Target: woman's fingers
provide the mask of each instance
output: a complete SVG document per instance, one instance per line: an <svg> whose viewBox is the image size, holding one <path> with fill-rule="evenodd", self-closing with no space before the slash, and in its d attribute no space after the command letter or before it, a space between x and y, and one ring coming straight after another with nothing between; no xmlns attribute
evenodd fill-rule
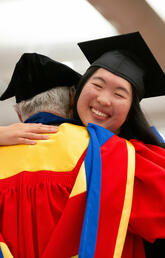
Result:
<svg viewBox="0 0 165 258"><path fill-rule="evenodd" d="M33 140L26 138L21 138L16 140L18 141L14 144L11 145L19 145L17 144L22 145L35 145L37 142L34 140Z"/></svg>
<svg viewBox="0 0 165 258"><path fill-rule="evenodd" d="M31 132L25 132L24 135L23 133L21 138L35 140L44 140L49 139L49 135L42 134L35 132L37 133Z"/></svg>
<svg viewBox="0 0 165 258"><path fill-rule="evenodd" d="M34 144L37 142L33 140L44 140L49 139L49 136L43 134L55 133L58 131L58 127L57 126L38 124L28 124L20 123L16 123L16 124L5 126L0 127L0 145L7 145L26 144Z"/></svg>
<svg viewBox="0 0 165 258"><path fill-rule="evenodd" d="M57 132L58 128L57 126L48 125L38 124L34 124L34 123L32 124L28 123L30 124L26 123L28 124L20 123L18 123L14 125L9 126L12 128L12 127L19 130L20 129L24 129L22 130L31 132L40 133L50 133Z"/></svg>

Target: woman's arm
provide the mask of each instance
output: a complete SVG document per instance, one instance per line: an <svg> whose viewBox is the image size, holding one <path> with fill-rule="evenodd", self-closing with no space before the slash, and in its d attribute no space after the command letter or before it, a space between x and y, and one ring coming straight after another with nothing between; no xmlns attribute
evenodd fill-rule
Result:
<svg viewBox="0 0 165 258"><path fill-rule="evenodd" d="M0 145L8 145L27 144L36 144L36 141L34 140L45 140L49 138L49 136L47 135L43 135L43 133L45 134L49 133L53 133L57 132L57 128L56 126L52 126L39 124L31 124L17 123L7 126L0 126Z"/></svg>
<svg viewBox="0 0 165 258"><path fill-rule="evenodd" d="M133 198L132 209L129 224L129 231L142 237L148 241L152 242L156 239L161 238L165 238L165 150L157 146L151 145L146 145L136 140L131 140L131 141L135 148L136 152L136 166L134 188L134 193Z"/></svg>

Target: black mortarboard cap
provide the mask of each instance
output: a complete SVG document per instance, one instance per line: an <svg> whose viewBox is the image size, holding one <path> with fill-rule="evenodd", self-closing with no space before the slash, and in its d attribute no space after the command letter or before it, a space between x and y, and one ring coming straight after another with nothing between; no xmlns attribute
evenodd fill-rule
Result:
<svg viewBox="0 0 165 258"><path fill-rule="evenodd" d="M76 85L81 77L81 75L66 65L59 62L53 60L46 56L35 53L24 53L16 65L10 82L6 90L0 98L0 100L4 100L14 96L16 97L16 101L17 103L23 100L29 99L40 93L51 89L60 86L69 86Z"/></svg>
<svg viewBox="0 0 165 258"><path fill-rule="evenodd" d="M90 62L91 66L96 66L104 68L121 77L125 79L131 83L136 89L139 99L145 98L165 95L165 77L164 73L147 45L142 37L138 31L133 33L125 34L122 35L99 39L78 43L79 46L89 62Z"/></svg>

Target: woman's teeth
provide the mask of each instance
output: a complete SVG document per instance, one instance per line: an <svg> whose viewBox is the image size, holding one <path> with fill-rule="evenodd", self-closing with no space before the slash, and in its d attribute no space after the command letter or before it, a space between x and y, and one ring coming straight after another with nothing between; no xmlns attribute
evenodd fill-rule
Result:
<svg viewBox="0 0 165 258"><path fill-rule="evenodd" d="M103 117L107 117L107 114L101 112L93 108L92 109L91 108L92 112L99 116Z"/></svg>

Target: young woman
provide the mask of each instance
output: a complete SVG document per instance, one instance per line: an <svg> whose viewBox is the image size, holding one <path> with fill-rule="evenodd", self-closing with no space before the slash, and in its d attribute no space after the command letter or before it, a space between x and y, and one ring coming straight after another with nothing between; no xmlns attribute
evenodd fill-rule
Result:
<svg viewBox="0 0 165 258"><path fill-rule="evenodd" d="M105 128L117 135L130 141L135 148L136 158L135 176L134 191L132 207L125 244L122 254L122 258L145 257L143 243L143 239L153 242L158 238L165 238L164 229L161 231L161 226L165 225L165 214L162 209L158 204L158 199L161 197L164 204L165 193L163 189L165 181L162 172L165 171L165 151L159 147L164 147L155 136L151 129L140 108L139 102L142 98L165 95L165 77L163 72L142 38L139 33L131 33L131 34L79 43L81 49L91 64L84 76L82 78L78 86L75 101L74 117L81 120L84 125L91 123L96 124ZM155 247L151 252L148 248L148 244L146 244L146 254L148 258L150 254L157 256L156 252L160 250L160 242L156 242ZM97 239L95 256L97 257L99 248L99 240ZM107 187L111 188L111 175L108 180ZM103 254L102 248L102 254L108 257L108 252ZM104 245L105 250L106 242L105 240ZM157 169L159 165L161 170Z"/></svg>

